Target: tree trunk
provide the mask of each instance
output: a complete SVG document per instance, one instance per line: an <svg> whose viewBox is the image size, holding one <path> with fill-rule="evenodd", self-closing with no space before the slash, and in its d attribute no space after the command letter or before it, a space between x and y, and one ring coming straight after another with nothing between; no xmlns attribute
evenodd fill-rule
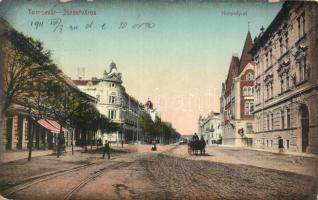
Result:
<svg viewBox="0 0 318 200"><path fill-rule="evenodd" d="M4 75L3 77L4 71L4 64L3 49L1 45L2 43L3 45L3 39L4 41L3 35L0 35L0 77L0 162L2 161L3 157L3 152L5 151L6 141L6 132L7 134L6 127L6 117L5 113L6 111L4 103L3 104L5 95L4 92Z"/></svg>
<svg viewBox="0 0 318 200"><path fill-rule="evenodd" d="M0 162L1 162L3 158L3 154L5 150L6 144L6 136L7 132L6 129L6 117L4 113L0 113Z"/></svg>
<svg viewBox="0 0 318 200"><path fill-rule="evenodd" d="M90 141L91 151L92 149L92 141L93 143L92 138L93 138L92 135L93 132L91 130L89 136L90 134Z"/></svg>
<svg viewBox="0 0 318 200"><path fill-rule="evenodd" d="M74 155L74 134L76 130L75 127L72 131L72 135L71 144L72 151L72 155Z"/></svg>
<svg viewBox="0 0 318 200"><path fill-rule="evenodd" d="M32 155L33 139L33 125L31 117L29 115L28 120L28 150L29 148L28 157L28 161L31 161Z"/></svg>
<svg viewBox="0 0 318 200"><path fill-rule="evenodd" d="M84 131L85 143L85 154L87 151L87 142L88 140L87 133L88 135L87 131Z"/></svg>
<svg viewBox="0 0 318 200"><path fill-rule="evenodd" d="M59 158L60 154L60 145L61 141L60 141L62 134L62 125L60 125L60 131L57 138L57 158Z"/></svg>

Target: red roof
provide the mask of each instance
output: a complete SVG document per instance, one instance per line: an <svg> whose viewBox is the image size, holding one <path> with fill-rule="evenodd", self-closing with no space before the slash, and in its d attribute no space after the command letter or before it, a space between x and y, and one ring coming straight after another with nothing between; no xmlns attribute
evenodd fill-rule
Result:
<svg viewBox="0 0 318 200"><path fill-rule="evenodd" d="M238 57L234 56L232 56L231 62L227 76L226 83L226 91L228 92L230 89L233 83L233 78L237 77L243 70L248 63L252 62L253 56L252 58L251 50L253 47L253 40L252 40L250 32L248 31L240 59Z"/></svg>
<svg viewBox="0 0 318 200"><path fill-rule="evenodd" d="M73 80L73 83L76 85L85 85L90 81L88 80Z"/></svg>
<svg viewBox="0 0 318 200"><path fill-rule="evenodd" d="M252 40L250 32L248 31L245 42L242 52L240 60L239 71L239 73L242 72L245 67L248 63L252 62L253 57L252 56L251 51L253 47L253 40Z"/></svg>
<svg viewBox="0 0 318 200"><path fill-rule="evenodd" d="M90 80L72 80L75 85L80 86L87 85L88 82L92 82L93 86L94 85L98 84L101 80L99 79L94 79Z"/></svg>
<svg viewBox="0 0 318 200"><path fill-rule="evenodd" d="M240 61L239 63L239 58L235 56L232 56L231 62L227 76L226 83L226 91L229 91L233 83L233 78L237 77L239 73L239 67Z"/></svg>

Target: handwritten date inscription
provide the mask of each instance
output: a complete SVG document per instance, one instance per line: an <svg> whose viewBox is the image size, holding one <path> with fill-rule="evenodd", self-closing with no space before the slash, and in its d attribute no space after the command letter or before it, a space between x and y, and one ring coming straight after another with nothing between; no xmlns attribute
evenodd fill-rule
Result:
<svg viewBox="0 0 318 200"><path fill-rule="evenodd" d="M121 22L117 24L105 23L97 23L93 21L87 22L89 23L73 24L68 24L64 23L62 18L56 18L54 19L50 19L46 21L44 20L39 20L31 21L30 23L30 27L36 30L38 30L46 27L52 30L52 32L58 32L60 33L64 31L69 31L88 30L92 30L94 29L103 31L106 30L115 30L113 29L122 30L126 30L130 29L135 30L147 30L155 28L156 24L152 22L145 22L133 23L125 21L121 21Z"/></svg>

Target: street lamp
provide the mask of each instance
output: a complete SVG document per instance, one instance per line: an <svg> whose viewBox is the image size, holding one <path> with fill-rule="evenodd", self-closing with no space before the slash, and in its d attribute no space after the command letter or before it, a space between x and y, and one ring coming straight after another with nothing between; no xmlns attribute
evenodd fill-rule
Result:
<svg viewBox="0 0 318 200"><path fill-rule="evenodd" d="M120 114L121 120L120 125L121 139L121 144L123 144L123 138L124 128L125 120L124 115L124 111L125 111L127 110L123 109L123 104L120 109L121 113L120 112L121 116ZM118 145L118 138L117 140L117 147Z"/></svg>

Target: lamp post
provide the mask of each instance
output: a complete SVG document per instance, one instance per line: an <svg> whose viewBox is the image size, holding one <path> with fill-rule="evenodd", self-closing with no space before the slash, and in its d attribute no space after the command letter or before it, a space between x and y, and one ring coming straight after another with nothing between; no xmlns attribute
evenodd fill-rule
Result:
<svg viewBox="0 0 318 200"><path fill-rule="evenodd" d="M121 110L121 117L120 115L121 119L120 126L121 140L121 144L123 144L123 137L124 127L125 121L124 114L125 108L124 110L122 106L120 110ZM118 136L117 138L117 147L118 145Z"/></svg>
<svg viewBox="0 0 318 200"><path fill-rule="evenodd" d="M29 112L28 121L28 146L29 150L28 155L28 161L31 161L32 154L33 140L33 132L32 134L33 130L32 130L33 128L31 114L31 107L29 107L28 112Z"/></svg>
<svg viewBox="0 0 318 200"><path fill-rule="evenodd" d="M137 144L139 141L139 122L140 110L140 106L138 102L138 106L137 119Z"/></svg>

